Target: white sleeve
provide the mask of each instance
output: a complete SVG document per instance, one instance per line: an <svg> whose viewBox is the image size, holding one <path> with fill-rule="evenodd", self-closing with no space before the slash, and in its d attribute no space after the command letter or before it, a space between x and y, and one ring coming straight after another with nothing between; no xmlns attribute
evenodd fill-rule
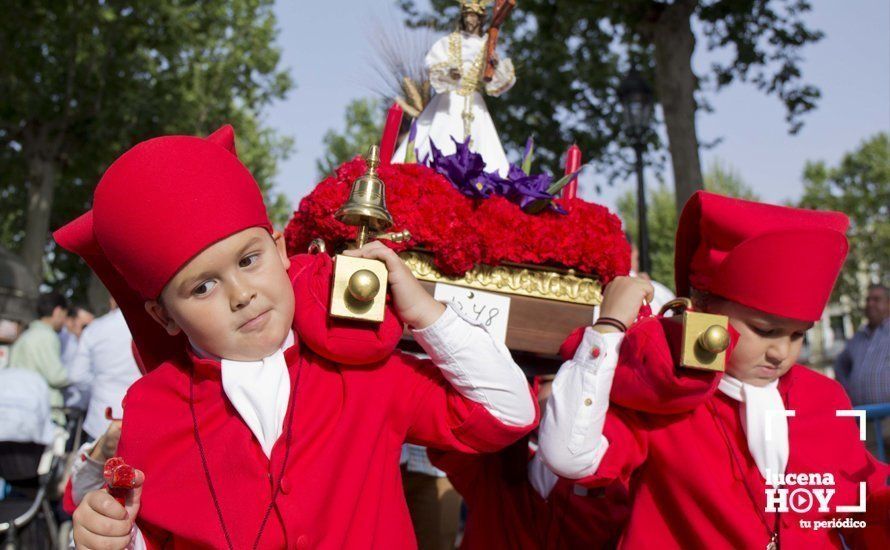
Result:
<svg viewBox="0 0 890 550"><path fill-rule="evenodd" d="M144 537L138 527L134 523L133 528L133 532L131 536L131 542L127 550L147 550L147 545L146 545Z"/></svg>
<svg viewBox="0 0 890 550"><path fill-rule="evenodd" d="M68 367L68 375L72 390L72 395L68 402L69 406L86 409L89 402L91 385L93 380L92 363L92 340L93 334L92 327L86 327L76 347L76 351Z"/></svg>
<svg viewBox="0 0 890 550"><path fill-rule="evenodd" d="M551 471L544 463L541 458L540 453L536 453L529 462L528 467L528 475L530 483L539 495L546 500L554 487L558 481L558 476Z"/></svg>
<svg viewBox="0 0 890 550"><path fill-rule="evenodd" d="M461 395L481 405L496 418L505 424L513 426L527 426L535 420L535 407L525 375L512 358L507 347L494 339L482 325L462 316L448 304L444 313L432 324L424 329L412 330L412 334L447 380Z"/></svg>
<svg viewBox="0 0 890 550"><path fill-rule="evenodd" d="M452 36L448 35L438 40L430 49L425 58L424 62L429 75L430 82L434 90L438 93L443 93L459 89L460 80L455 80L451 78L450 71L453 69L461 70L460 61L452 59L449 50L449 44Z"/></svg>
<svg viewBox="0 0 890 550"><path fill-rule="evenodd" d="M71 482L72 486L72 499L75 505L79 505L82 500L88 492L101 489L105 482L103 475L104 464L96 461L88 456L96 442L90 442L82 445L78 450L72 466Z"/></svg>
<svg viewBox="0 0 890 550"><path fill-rule="evenodd" d="M608 442L603 433L613 376L618 360L618 350L625 334L621 333L601 334L588 326L573 359L563 364L556 375L552 387L552 394L548 401L543 414L539 436L540 452L545 463L558 475L573 479L585 477L595 472L608 448Z"/></svg>
<svg viewBox="0 0 890 550"><path fill-rule="evenodd" d="M514 67L510 58L501 58L494 72L492 81L485 83L486 94L493 97L499 96L509 90L515 84L516 80Z"/></svg>

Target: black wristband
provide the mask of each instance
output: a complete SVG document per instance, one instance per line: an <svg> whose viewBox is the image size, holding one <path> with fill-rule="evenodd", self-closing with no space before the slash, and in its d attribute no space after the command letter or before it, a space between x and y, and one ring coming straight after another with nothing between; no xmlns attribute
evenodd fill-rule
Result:
<svg viewBox="0 0 890 550"><path fill-rule="evenodd" d="M617 319L610 317L599 317L593 325L601 324L615 328L622 332L627 332L627 326L621 321Z"/></svg>

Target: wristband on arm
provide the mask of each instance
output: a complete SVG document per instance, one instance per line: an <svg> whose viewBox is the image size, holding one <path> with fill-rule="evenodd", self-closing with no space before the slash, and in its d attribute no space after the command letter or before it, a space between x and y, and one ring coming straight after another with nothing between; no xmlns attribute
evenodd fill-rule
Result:
<svg viewBox="0 0 890 550"><path fill-rule="evenodd" d="M610 317L599 317L594 324L594 326L601 325L609 326L614 328L622 332L627 332L627 326L621 321L617 319Z"/></svg>

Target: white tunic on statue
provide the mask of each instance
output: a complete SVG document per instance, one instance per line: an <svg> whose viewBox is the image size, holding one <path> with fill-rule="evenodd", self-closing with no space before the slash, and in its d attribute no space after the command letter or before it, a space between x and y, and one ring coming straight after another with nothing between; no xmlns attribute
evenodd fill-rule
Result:
<svg viewBox="0 0 890 550"><path fill-rule="evenodd" d="M493 122L480 92L496 97L510 89L516 81L511 59L503 58L499 60L491 82L483 82L487 37L460 32L439 39L432 47L424 60L429 74L431 84L436 93L416 120L417 133L414 141L417 152L417 161L421 162L430 152L430 140L444 155L454 153L456 149L453 139L463 142L468 129L471 138L470 149L482 155L487 172L497 171L503 176L507 175L509 165ZM407 139L404 139L394 155L393 162L404 162L407 149ZM457 81L451 77L452 68L461 73Z"/></svg>

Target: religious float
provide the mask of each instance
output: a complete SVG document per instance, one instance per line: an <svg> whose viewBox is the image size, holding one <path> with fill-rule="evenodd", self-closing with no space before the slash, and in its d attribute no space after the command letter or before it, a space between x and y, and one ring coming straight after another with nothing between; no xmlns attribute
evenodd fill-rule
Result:
<svg viewBox="0 0 890 550"><path fill-rule="evenodd" d="M437 299L454 302L465 314L482 323L516 355L521 364L554 367L560 344L574 328L592 323L604 283L630 270L630 248L617 217L606 208L577 198L577 175L581 167L581 151L575 146L568 147L563 174L558 177L534 171L534 142L529 138L520 164L509 164L482 96L506 93L515 80L512 62L494 52L497 30L513 3L509 0L495 3L487 33L481 32L487 2L461 1L460 29L436 42L426 56L429 83L435 94L418 109L399 97L389 112L381 141L368 155L345 162L303 199L284 233L291 254L320 249L332 254L377 237L397 251L417 278ZM335 272L331 308L334 316L374 321L385 286L385 270L350 264ZM403 108L414 117L398 147Z"/></svg>

